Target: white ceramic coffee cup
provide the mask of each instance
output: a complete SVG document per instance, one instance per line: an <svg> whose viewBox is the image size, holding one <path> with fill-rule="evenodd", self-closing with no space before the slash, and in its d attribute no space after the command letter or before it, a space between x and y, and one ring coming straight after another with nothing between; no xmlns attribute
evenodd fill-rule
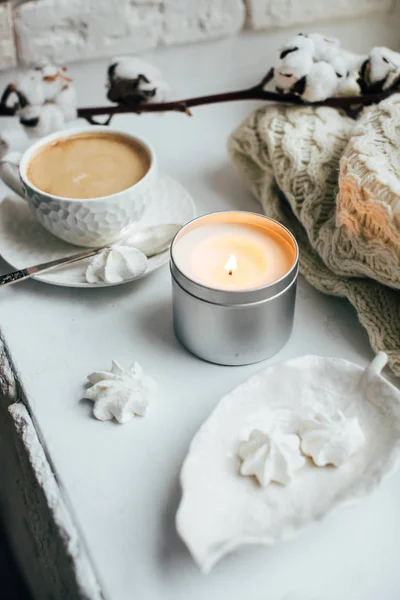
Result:
<svg viewBox="0 0 400 600"><path fill-rule="evenodd" d="M127 229L139 221L143 216L154 195L157 176L157 165L155 153L149 143L137 137L111 129L109 126L91 126L83 128L76 128L54 133L39 140L23 153L10 152L0 160L0 177L14 192L25 198L37 220L52 234L72 244L89 247L100 247L116 242ZM124 135L142 146L150 157L150 167L142 179L132 186L120 192L99 198L81 199L61 197L49 194L37 188L27 177L27 170L31 159L38 149L54 141L67 138L85 132L103 132Z"/></svg>

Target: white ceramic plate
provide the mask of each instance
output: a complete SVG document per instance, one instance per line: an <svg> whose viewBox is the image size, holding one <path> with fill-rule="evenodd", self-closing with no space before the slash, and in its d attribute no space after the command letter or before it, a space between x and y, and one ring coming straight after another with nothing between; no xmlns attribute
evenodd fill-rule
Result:
<svg viewBox="0 0 400 600"><path fill-rule="evenodd" d="M400 455L400 392L379 374L388 360L385 354L379 353L366 370L346 360L313 356L306 356L265 368L224 397L194 437L181 472L183 496L177 515L177 529L198 565L206 572L222 557L242 545L259 544L271 546L280 541L290 539L301 533L305 528L343 506L358 500L378 486L383 479L397 467ZM330 467L317 468L309 458L287 487L273 483L264 489L253 478L239 475L238 443L243 431L259 427L266 423L273 423L288 432L296 432L299 412L305 409L323 413L333 408L339 409L348 417L358 417L366 441L363 447L340 468Z"/></svg>
<svg viewBox="0 0 400 600"><path fill-rule="evenodd" d="M15 269L20 269L67 256L79 252L78 248L60 240L45 230L35 219L31 213L25 200L18 196L14 195L6 198L0 206L0 255ZM192 197L179 183L167 175L161 174L159 178L158 187L155 200L146 213L140 224L142 228L169 223L184 224L191 220L195 217L195 207ZM121 284L102 283L98 284L91 284L86 281L85 274L88 258L79 262L57 268L34 278L45 283L63 286L88 288L105 287ZM169 258L169 250L148 259L148 268L138 279L145 276L166 263ZM120 283L126 283L135 279L131 278Z"/></svg>

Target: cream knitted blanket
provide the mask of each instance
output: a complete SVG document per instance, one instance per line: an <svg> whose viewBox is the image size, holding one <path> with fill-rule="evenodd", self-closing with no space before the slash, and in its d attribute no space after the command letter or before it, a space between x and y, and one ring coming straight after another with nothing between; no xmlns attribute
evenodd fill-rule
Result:
<svg viewBox="0 0 400 600"><path fill-rule="evenodd" d="M251 191L259 200L266 214L285 224L294 234L300 246L300 271L314 287L328 294L347 297L356 309L360 322L367 330L373 350L387 352L392 370L400 377L400 288L400 258L400 96L396 95L377 106L366 110L357 123L332 108L266 106L252 113L229 138L229 149L232 160Z"/></svg>

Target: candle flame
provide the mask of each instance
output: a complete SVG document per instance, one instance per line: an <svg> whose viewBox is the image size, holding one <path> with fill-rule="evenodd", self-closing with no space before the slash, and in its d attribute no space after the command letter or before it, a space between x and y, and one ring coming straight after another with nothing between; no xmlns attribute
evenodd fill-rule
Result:
<svg viewBox="0 0 400 600"><path fill-rule="evenodd" d="M235 255L231 254L225 265L225 268L228 273L229 276L232 276L237 267L237 261Z"/></svg>

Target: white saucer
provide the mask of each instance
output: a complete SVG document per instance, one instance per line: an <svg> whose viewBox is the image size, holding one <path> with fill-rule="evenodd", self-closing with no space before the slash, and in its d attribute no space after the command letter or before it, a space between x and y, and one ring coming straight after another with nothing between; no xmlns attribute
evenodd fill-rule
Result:
<svg viewBox="0 0 400 600"><path fill-rule="evenodd" d="M78 247L69 244L57 238L45 230L35 219L23 198L14 195L6 198L0 206L0 255L15 269L20 269L67 256L79 252ZM170 223L184 224L191 220L195 217L195 206L192 197L177 181L164 174L160 174L156 198L139 225L145 227ZM85 276L88 258L79 262L57 268L34 278L45 283L70 287L94 288L121 285L107 283L91 284L86 281ZM166 263L169 258L169 250L148 259L148 268L140 277L129 279L121 283L126 283L145 276Z"/></svg>

